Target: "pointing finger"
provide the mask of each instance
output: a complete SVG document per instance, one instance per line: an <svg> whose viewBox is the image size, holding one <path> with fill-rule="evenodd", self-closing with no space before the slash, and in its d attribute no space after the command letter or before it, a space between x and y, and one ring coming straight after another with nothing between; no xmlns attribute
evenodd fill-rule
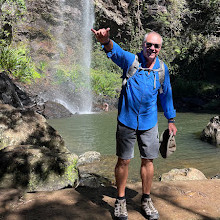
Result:
<svg viewBox="0 0 220 220"><path fill-rule="evenodd" d="M96 30L92 28L91 31L95 34L98 32Z"/></svg>

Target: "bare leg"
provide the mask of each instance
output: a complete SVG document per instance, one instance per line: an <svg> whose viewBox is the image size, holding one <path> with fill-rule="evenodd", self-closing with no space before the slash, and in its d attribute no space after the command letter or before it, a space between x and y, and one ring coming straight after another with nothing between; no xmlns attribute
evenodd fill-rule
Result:
<svg viewBox="0 0 220 220"><path fill-rule="evenodd" d="M142 193L146 194L150 194L151 187L154 173L153 159L143 159L142 157L141 169L140 173L141 171L142 187Z"/></svg>
<svg viewBox="0 0 220 220"><path fill-rule="evenodd" d="M115 168L115 169L116 187L117 185L118 196L121 197L125 196L125 189L128 176L128 168L130 161L131 160L125 160L120 158L119 157L116 165Z"/></svg>

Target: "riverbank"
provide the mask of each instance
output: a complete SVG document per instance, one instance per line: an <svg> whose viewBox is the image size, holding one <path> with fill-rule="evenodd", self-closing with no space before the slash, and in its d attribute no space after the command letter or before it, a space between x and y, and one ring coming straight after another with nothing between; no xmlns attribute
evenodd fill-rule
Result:
<svg viewBox="0 0 220 220"><path fill-rule="evenodd" d="M69 188L51 192L47 192L25 193L22 197L19 191L14 189L0 190L0 219L9 220L21 220L25 219L30 220L35 220L39 219L50 220L108 220L112 220L116 190L114 186L96 188L78 187L77 189ZM220 180L216 179L211 180L193 181L158 182L153 182L152 191L152 198L160 214L160 220L215 220L220 219ZM145 219L141 213L140 207L141 189L141 183L137 183L133 184L128 184L127 191L127 197L129 220L143 220Z"/></svg>

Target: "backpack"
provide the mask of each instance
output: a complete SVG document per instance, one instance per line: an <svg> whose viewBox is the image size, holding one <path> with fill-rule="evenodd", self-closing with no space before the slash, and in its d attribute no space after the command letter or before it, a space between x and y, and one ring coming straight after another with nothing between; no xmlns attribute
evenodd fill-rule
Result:
<svg viewBox="0 0 220 220"><path fill-rule="evenodd" d="M139 61L139 57L137 54L134 61L128 70L125 77L122 82L122 86L125 86L127 82L127 80L135 74L137 70L139 70L137 71L143 70L151 72L151 71L156 72L158 72L159 76L159 81L161 85L160 89L159 90L160 94L163 93L163 89L162 86L164 81L165 75L165 68L164 63L163 61L159 59L160 68L156 69L143 68L139 66L140 62ZM154 88L156 88L156 77L154 80Z"/></svg>

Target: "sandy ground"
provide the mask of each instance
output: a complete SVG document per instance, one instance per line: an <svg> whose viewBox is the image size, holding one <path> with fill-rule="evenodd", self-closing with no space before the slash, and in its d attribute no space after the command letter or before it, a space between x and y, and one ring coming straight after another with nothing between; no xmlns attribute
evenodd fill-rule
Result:
<svg viewBox="0 0 220 220"><path fill-rule="evenodd" d="M85 187L78 187L77 189L69 188L51 192L47 192L25 193L22 197L18 190L12 189L0 189L0 219L11 220L73 220L107 220L113 219L113 210L116 192L115 187L111 186L107 187L101 187L97 189ZM193 220L220 219L220 180L205 180L201 181L189 181L163 182L154 182L152 188L152 198L156 207L159 211L161 220ZM134 184L129 184L126 191L127 197L127 205L129 217L129 220L141 220L145 219L141 213L140 207L141 189L141 183L136 183Z"/></svg>

